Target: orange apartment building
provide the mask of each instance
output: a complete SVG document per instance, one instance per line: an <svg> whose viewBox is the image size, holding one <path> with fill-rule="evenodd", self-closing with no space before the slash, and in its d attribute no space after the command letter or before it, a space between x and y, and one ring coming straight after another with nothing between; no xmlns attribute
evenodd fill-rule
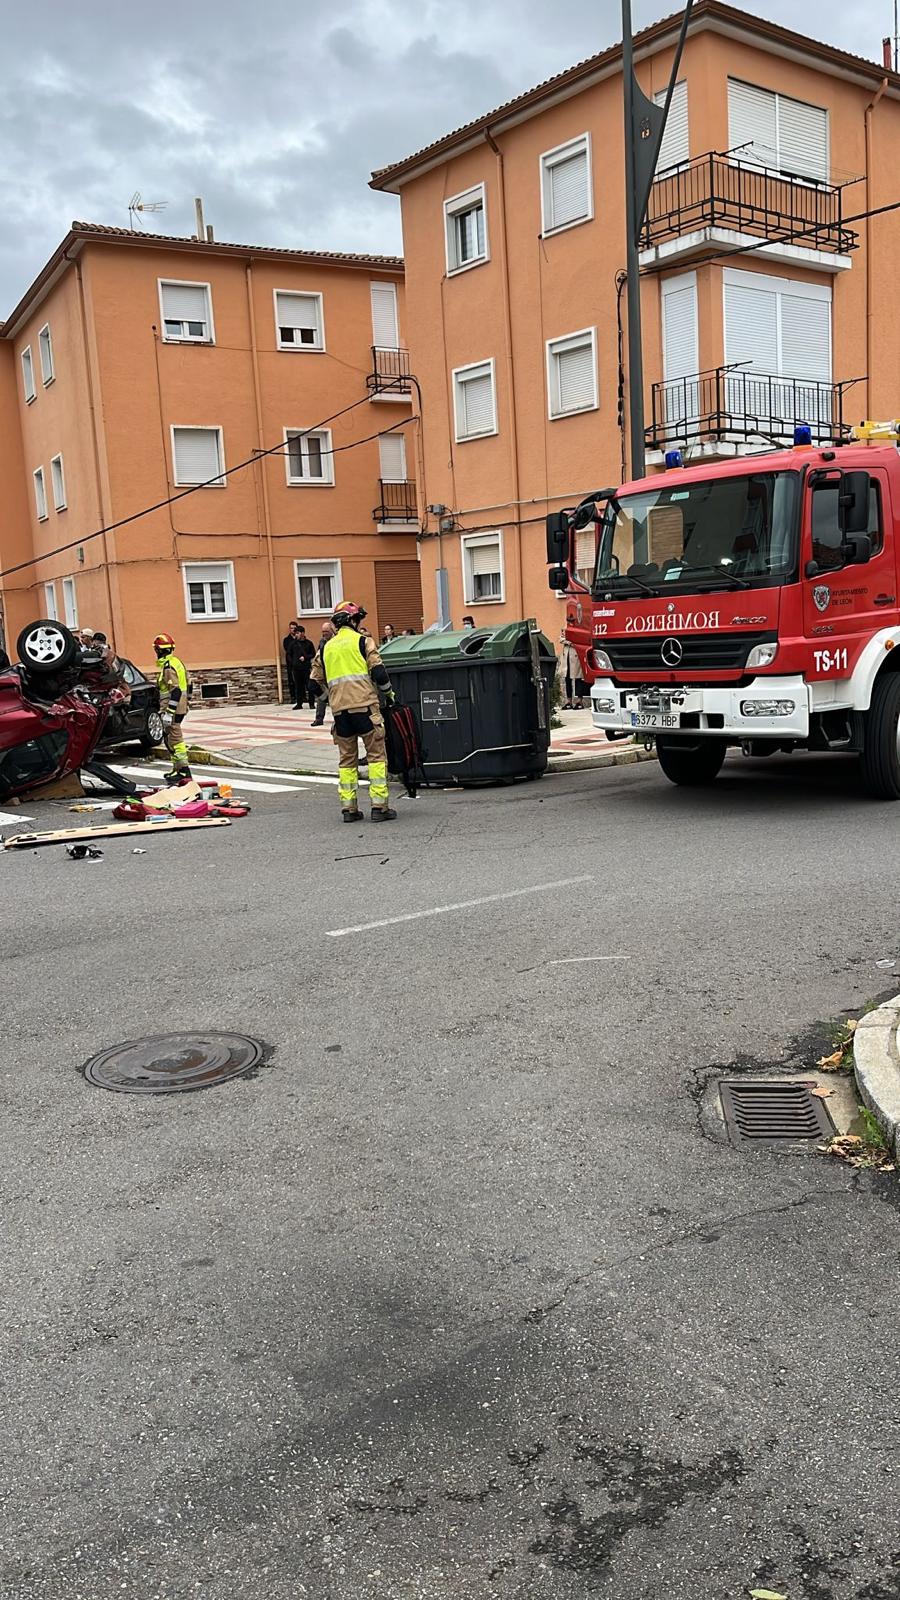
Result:
<svg viewBox="0 0 900 1600"><path fill-rule="evenodd" d="M406 333L422 399L421 562L426 624L437 615L436 574L444 569L453 621L470 612L479 625L530 614L556 639L565 607L546 589L544 514L628 477L624 380L620 365L625 227L621 46L616 45L372 176L372 186L401 198L406 269ZM648 471L677 443L691 460L760 450L771 438L788 441L796 421L810 422L818 439L849 420L900 413L900 309L895 284L900 238L898 213L855 222L856 214L897 199L900 162L900 76L714 0L696 0L641 244L642 307ZM681 19L677 14L645 29L635 39L636 72L646 95L663 98ZM589 530L578 566L587 574L594 550Z"/></svg>
<svg viewBox="0 0 900 1600"><path fill-rule="evenodd" d="M413 425L400 427L385 438L371 437L413 417L400 332L403 322L403 262L397 259L247 247L195 239L169 238L76 223L0 331L0 473L4 487L0 527L0 568L19 568L0 580L3 632L11 654L21 625L42 614L107 632L121 653L147 668L156 632L171 631L195 681L194 699L271 700L279 688L281 641L291 617L300 617L313 640L340 597L353 597L366 606L372 626L421 627ZM165 505L189 486L212 479L212 484ZM126 520L154 504L159 508L135 521Z"/></svg>

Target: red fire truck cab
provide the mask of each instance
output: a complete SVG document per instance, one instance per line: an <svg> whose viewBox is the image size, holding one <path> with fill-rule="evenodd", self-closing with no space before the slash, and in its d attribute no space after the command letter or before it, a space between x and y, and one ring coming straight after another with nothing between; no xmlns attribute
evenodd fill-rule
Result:
<svg viewBox="0 0 900 1600"><path fill-rule="evenodd" d="M671 470L587 497L577 509L547 517L547 547L550 588L569 595L567 636L583 647L590 614L590 644L586 660L594 724L614 738L640 733L652 734L664 774L677 785L707 785L717 776L729 745L755 756L796 749L857 754L863 788L880 799L900 799L900 455L895 443L857 442L822 448L797 443L793 448ZM589 595L576 581L573 564L576 532L596 520L597 564ZM862 425L863 439L897 439L900 423Z"/></svg>

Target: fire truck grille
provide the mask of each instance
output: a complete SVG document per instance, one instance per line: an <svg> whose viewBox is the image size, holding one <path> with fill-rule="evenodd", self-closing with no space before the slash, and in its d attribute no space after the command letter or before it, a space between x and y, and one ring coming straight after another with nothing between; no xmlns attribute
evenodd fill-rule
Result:
<svg viewBox="0 0 900 1600"><path fill-rule="evenodd" d="M634 637L598 641L609 656L615 671L708 670L724 670L743 671L752 648L758 644L775 641L775 633L723 633L701 635L667 635L659 633ZM680 657L676 660L677 650L670 648L673 644L680 648ZM669 646L664 657L663 652L664 643Z"/></svg>

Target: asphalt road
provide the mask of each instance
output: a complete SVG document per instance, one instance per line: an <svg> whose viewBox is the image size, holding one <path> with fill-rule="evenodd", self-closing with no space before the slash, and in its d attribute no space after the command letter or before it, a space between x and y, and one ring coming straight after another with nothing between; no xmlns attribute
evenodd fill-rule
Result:
<svg viewBox="0 0 900 1600"><path fill-rule="evenodd" d="M897 1184L820 1156L738 1151L706 1133L698 1102L711 1067L814 1061L821 1023L888 991L892 978L876 962L899 954L897 807L862 801L840 761L730 762L710 792L674 791L652 764L556 777L510 790L425 794L390 828L341 826L334 789L257 796L252 816L228 830L152 840L144 856L111 839L100 862L72 863L59 849L2 855L2 1330L0 1334L0 1596L12 1600L576 1600L732 1600L760 1586L797 1600L887 1600L900 1595ZM273 1056L256 1077L192 1095L148 1099L91 1089L77 1071L87 1056L123 1038L216 1025L265 1039ZM335 938L332 932L394 916L411 919ZM486 903L422 918L410 914L477 899ZM41 822L72 823L62 807L46 807Z"/></svg>

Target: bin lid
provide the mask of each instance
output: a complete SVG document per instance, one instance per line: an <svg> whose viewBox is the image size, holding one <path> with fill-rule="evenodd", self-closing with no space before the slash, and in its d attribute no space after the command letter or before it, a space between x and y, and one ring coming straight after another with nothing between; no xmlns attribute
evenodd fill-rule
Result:
<svg viewBox="0 0 900 1600"><path fill-rule="evenodd" d="M523 656L528 652L528 632L536 626L533 619L509 622L494 628L480 628L428 633L414 636L401 636L380 647L382 657L388 667L448 662L461 659L497 660ZM538 632L540 654L546 658L555 658L554 646L545 634Z"/></svg>

